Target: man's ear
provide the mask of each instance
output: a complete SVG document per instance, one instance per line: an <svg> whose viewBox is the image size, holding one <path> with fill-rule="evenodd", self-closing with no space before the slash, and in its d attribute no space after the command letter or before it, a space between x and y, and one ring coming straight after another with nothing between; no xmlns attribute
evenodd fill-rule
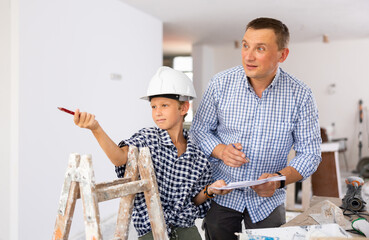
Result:
<svg viewBox="0 0 369 240"><path fill-rule="evenodd" d="M289 49L287 48L285 48L281 50L281 56L279 60L280 63L283 63L286 59L289 53Z"/></svg>

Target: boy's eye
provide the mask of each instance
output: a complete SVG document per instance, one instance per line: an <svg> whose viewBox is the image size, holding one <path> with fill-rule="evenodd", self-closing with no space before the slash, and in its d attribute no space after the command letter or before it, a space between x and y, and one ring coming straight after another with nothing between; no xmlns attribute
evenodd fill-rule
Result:
<svg viewBox="0 0 369 240"><path fill-rule="evenodd" d="M165 107L169 106L166 104L161 105L164 107Z"/></svg>
<svg viewBox="0 0 369 240"><path fill-rule="evenodd" d="M151 106L152 109L155 109L157 107L155 106Z"/></svg>

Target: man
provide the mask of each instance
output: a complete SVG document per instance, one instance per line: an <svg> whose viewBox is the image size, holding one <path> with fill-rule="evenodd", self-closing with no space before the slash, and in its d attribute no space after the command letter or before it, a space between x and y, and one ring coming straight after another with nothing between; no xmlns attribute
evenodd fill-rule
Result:
<svg viewBox="0 0 369 240"><path fill-rule="evenodd" d="M242 40L242 65L229 69L214 76L209 85L204 95L192 125L191 132L195 141L210 159L213 172L213 180L224 179L227 183L238 181L262 179L280 175L286 176L286 181L276 182L270 182L249 188L238 189L224 196L216 196L204 221L206 239L237 239L233 232L240 232L242 219L246 228L258 228L277 227L285 223L285 191L284 186L309 177L317 168L321 160L320 146L321 142L317 107L311 90L303 83L280 68L278 64L285 61L289 53L288 45L289 39L289 32L287 26L275 19L267 18L258 18L248 24ZM297 156L287 165L287 155L293 145Z"/></svg>

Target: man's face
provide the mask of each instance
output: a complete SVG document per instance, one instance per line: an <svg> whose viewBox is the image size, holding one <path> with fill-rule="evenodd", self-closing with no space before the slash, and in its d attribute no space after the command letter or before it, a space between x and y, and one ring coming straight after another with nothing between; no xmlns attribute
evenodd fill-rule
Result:
<svg viewBox="0 0 369 240"><path fill-rule="evenodd" d="M287 48L280 50L278 48L276 36L272 29L260 29L258 30L250 28L245 32L242 42L242 61L244 69L246 74L251 80L260 81L272 81L275 75L278 68L279 62L283 62L286 58L288 54L288 50Z"/></svg>

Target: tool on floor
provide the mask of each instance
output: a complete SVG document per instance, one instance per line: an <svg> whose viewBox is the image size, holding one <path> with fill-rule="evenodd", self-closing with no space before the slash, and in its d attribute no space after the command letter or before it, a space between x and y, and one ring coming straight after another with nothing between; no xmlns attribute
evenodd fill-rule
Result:
<svg viewBox="0 0 369 240"><path fill-rule="evenodd" d="M369 237L369 222L364 218L359 218L353 221L352 222L352 228L361 234L367 237Z"/></svg>
<svg viewBox="0 0 369 240"><path fill-rule="evenodd" d="M350 216L352 215L356 215L361 217L361 215L367 215L363 213L360 213L364 211L364 210L366 202L363 199L361 195L361 190L364 183L363 179L359 177L353 176L349 177L345 180L345 181L347 185L347 190L346 194L342 200L342 205L340 206L343 210L343 214L346 215ZM350 213L345 213L348 212Z"/></svg>
<svg viewBox="0 0 369 240"><path fill-rule="evenodd" d="M155 174L151 159L149 148L140 148L139 153L137 148L130 146L128 154L128 160L125 173L124 178L105 183L95 184L94 173L92 166L92 160L90 155L83 155L81 159L80 154L70 154L69 161L61 194L57 216L52 240L64 240L68 239L70 229L74 210L77 198L81 198L83 207L86 239L91 240L101 240L102 238L100 227L100 221L98 203L117 198L121 198L114 240L124 240L128 239L129 227L135 194L140 192L144 193L154 239L168 239L168 237Z"/></svg>
<svg viewBox="0 0 369 240"><path fill-rule="evenodd" d="M363 109L363 101L361 100L359 100L359 146L358 144L359 150L359 160L356 169L360 176L364 178L369 178L369 157L363 157L362 159L362 152L363 142L362 144L363 131L362 133L363 127L364 114Z"/></svg>
<svg viewBox="0 0 369 240"><path fill-rule="evenodd" d="M359 150L359 160L361 160L362 154L362 130L363 126L362 128L363 118L363 109L362 104L363 106L363 102L360 98L359 103L359 146L358 144Z"/></svg>

